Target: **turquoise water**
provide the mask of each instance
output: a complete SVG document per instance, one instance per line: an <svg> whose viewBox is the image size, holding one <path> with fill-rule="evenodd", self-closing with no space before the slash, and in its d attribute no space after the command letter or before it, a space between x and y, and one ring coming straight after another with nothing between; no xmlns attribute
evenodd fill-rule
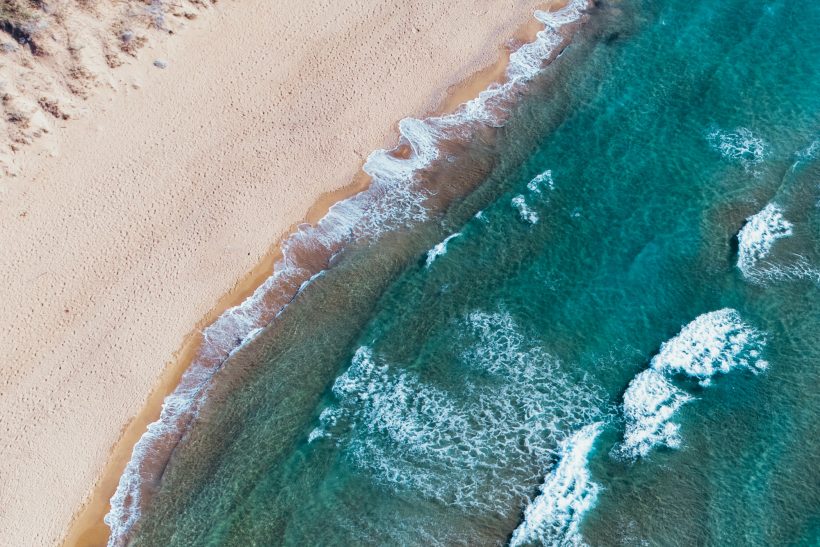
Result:
<svg viewBox="0 0 820 547"><path fill-rule="evenodd" d="M797 2L626 0L600 3L564 53L533 81L503 129L447 152L446 159L421 175L453 200L430 199L427 220L410 222L378 238L349 246L257 337L232 355L221 370L197 419L175 451L132 539L135 545L579 544L604 545L815 545L820 543L820 439L818 432L820 340L820 4Z"/></svg>

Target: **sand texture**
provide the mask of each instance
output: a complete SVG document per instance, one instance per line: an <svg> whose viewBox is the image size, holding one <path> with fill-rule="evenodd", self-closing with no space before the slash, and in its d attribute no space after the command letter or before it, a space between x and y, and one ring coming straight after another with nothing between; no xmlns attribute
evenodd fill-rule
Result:
<svg viewBox="0 0 820 547"><path fill-rule="evenodd" d="M65 121L82 117L90 110L84 99L102 89L115 89L135 84L120 79L117 67L134 62L138 53L146 44L159 42L183 29L211 5L211 0L181 0L169 1L119 0L115 3L104 0L0 0L0 177L22 174L22 161L19 152L33 145L40 151L56 152L56 136Z"/></svg>
<svg viewBox="0 0 820 547"><path fill-rule="evenodd" d="M396 122L407 115L422 115L443 105L449 88L499 60L499 50L544 2L497 0L447 2L366 0L330 2L282 0L276 1L221 2L187 24L173 39L148 42L127 65L116 69L117 81L138 84L112 86L83 100L84 116L63 123L48 151L29 146L15 153L20 175L0 179L0 346L4 352L0 383L0 545L52 545L59 542L100 476L126 424L141 411L186 337L254 267L265 263L278 239L304 217L321 196L350 185L370 151L397 141ZM164 69L153 65L157 58L168 63Z"/></svg>

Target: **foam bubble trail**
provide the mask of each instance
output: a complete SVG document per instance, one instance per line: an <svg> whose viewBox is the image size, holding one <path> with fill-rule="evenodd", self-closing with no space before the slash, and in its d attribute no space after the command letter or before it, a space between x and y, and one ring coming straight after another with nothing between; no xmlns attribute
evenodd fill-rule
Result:
<svg viewBox="0 0 820 547"><path fill-rule="evenodd" d="M624 395L623 410L625 425L624 441L617 450L618 455L632 459L647 456L653 448L659 445L675 448L680 446L679 426L671 421L677 410L684 404L692 400L691 396L672 384L669 377L679 374L695 379L704 387L709 386L714 375L727 373L737 368L758 372L767 369L768 363L761 358L766 340L761 333L743 321L739 313L735 309L725 308L701 315L684 327L677 336L662 344L660 350L650 363L650 368L637 375L630 383Z"/></svg>
<svg viewBox="0 0 820 547"><path fill-rule="evenodd" d="M602 423L598 422L584 427L561 443L558 463L546 477L540 489L540 494L525 508L523 521L513 533L510 543L510 547L518 547L531 544L556 546L585 545L580 530L580 524L585 513L594 506L600 487L592 481L587 465L595 440L601 431Z"/></svg>
<svg viewBox="0 0 820 547"><path fill-rule="evenodd" d="M767 150L767 146L764 140L758 137L749 129L740 127L732 131L725 131L714 126L707 135L708 143L725 158L740 163L747 171L751 171L753 167L763 161Z"/></svg>
<svg viewBox="0 0 820 547"><path fill-rule="evenodd" d="M533 42L524 45L512 54L503 84L494 84L451 114L422 120L407 118L399 123L399 145L393 150L376 150L370 154L362 169L371 177L370 186L365 190L332 206L316 225L304 224L281 245L282 257L275 265L273 274L242 303L227 310L202 332L202 343L196 356L182 377L178 386L164 401L159 420L150 425L135 446L111 502L111 509L104 519L111 530L109 546L124 546L151 494L158 487L162 472L174 449L203 404L212 378L237 348L253 339L251 333L271 323L295 297L304 283L329 266L332 259L352 243L375 241L385 233L424 222L429 216L427 201L431 194L418 175L438 160L441 142L449 140L466 141L481 127L503 127L526 84L559 54L583 19L589 0L572 0L557 12L536 12L535 17L545 25Z"/></svg>
<svg viewBox="0 0 820 547"><path fill-rule="evenodd" d="M429 268L438 257L446 254L447 250L447 246L449 242L453 239L462 235L460 232L453 234L449 236L429 250L426 258L425 267Z"/></svg>

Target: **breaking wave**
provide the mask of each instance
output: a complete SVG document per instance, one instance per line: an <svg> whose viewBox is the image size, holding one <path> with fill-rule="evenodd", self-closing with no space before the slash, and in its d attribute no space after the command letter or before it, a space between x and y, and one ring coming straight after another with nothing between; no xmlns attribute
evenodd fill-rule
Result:
<svg viewBox="0 0 820 547"><path fill-rule="evenodd" d="M460 232L451 235L446 238L441 242L437 244L431 249L428 251L425 264L425 268L429 268L438 257L446 254L447 250L447 246L449 242L453 239L462 235Z"/></svg>
<svg viewBox="0 0 820 547"><path fill-rule="evenodd" d="M276 263L273 274L242 303L227 310L202 332L202 342L198 353L173 392L165 399L159 419L150 425L135 446L111 502L111 509L104 519L111 530L109 546L125 545L151 494L158 487L165 464L204 402L212 378L237 348L251 341L258 330L271 323L315 275L329 267L332 258L352 243L377 240L384 233L421 222L428 218L427 201L431 194L417 175L432 165L439 157L440 143L448 139L468 139L478 128L503 126L513 105L528 82L565 47L588 5L587 0L572 0L557 12L536 11L534 16L546 26L531 43L525 44L511 55L504 84L494 84L451 114L422 120L410 118L401 120L399 145L393 150L377 150L370 154L363 168L372 180L366 190L333 205L324 217L315 225L303 224L281 246L282 258Z"/></svg>
<svg viewBox="0 0 820 547"><path fill-rule="evenodd" d="M572 381L563 373L560 362L536 346L530 345L509 314L472 312L463 327L465 348L457 364L463 371L457 386L449 386L383 360L368 345L358 348L348 370L337 378L332 390L335 402L321 413L318 426L309 436L313 440L331 437L347 459L373 481L407 495L430 499L458 508L502 514L519 505L528 495L528 484L538 481L545 471L544 466L556 457L556 449L567 433L600 419L606 403L596 388Z"/></svg>
<svg viewBox="0 0 820 547"><path fill-rule="evenodd" d="M539 220L538 214L529 207L523 195L518 195L511 200L511 205L517 210L522 221L532 224L536 224Z"/></svg>
<svg viewBox="0 0 820 547"><path fill-rule="evenodd" d="M808 279L820 284L820 270L813 266L806 257L795 254L789 255L787 260L773 261L769 257L773 247L778 240L792 236L794 232L794 225L784 217L782 209L773 203L769 203L763 210L747 219L746 223L738 234L738 267L746 279L752 282L761 284L767 281L780 281Z"/></svg>
<svg viewBox="0 0 820 547"><path fill-rule="evenodd" d="M551 170L547 170L532 179L527 185L527 189L532 192L541 194L545 186L549 190L554 190L554 182Z"/></svg>
<svg viewBox="0 0 820 547"><path fill-rule="evenodd" d="M698 379L701 385L706 386L717 373L727 373L734 368L742 368L754 371L764 370L769 364L760 358L765 342L761 333L744 322L737 310L725 308L701 315L683 328L677 336L662 344L660 351L651 361L650 367L658 371L673 374L683 374L689 377Z"/></svg>
<svg viewBox="0 0 820 547"><path fill-rule="evenodd" d="M624 439L616 454L632 459L647 456L655 446L662 445L672 448L680 447L679 425L671 421L678 409L694 398L671 383L671 377L679 375L698 380L701 386L707 387L715 375L727 373L737 368L758 372L767 368L768 363L761 358L766 340L761 333L743 321L735 309L726 308L701 315L682 329L678 335L661 345L660 352L650 361L650 367L633 378L624 394L623 409L625 424Z"/></svg>
<svg viewBox="0 0 820 547"><path fill-rule="evenodd" d="M770 203L763 210L747 219L746 223L738 234L739 249L737 266L746 278L753 280L757 280L766 275L766 269L758 269L758 263L768 257L774 243L779 239L791 236L793 232L793 224L784 218L782 211L777 205Z"/></svg>
<svg viewBox="0 0 820 547"><path fill-rule="evenodd" d="M652 369L648 369L637 375L630 383L624 395L623 411L626 422L623 444L620 448L620 454L631 458L646 457L655 446L664 445L671 448L680 447L679 425L670 421L678 409L692 398L676 387L662 374Z"/></svg>
<svg viewBox="0 0 820 547"><path fill-rule="evenodd" d="M524 520L514 532L510 542L510 547L518 547L531 544L557 546L577 546L585 544L580 531L580 524L585 513L595 504L600 487L592 481L587 466L594 442L601 430L602 423L598 422L584 427L561 443L558 463L546 477L538 495L524 510Z"/></svg>

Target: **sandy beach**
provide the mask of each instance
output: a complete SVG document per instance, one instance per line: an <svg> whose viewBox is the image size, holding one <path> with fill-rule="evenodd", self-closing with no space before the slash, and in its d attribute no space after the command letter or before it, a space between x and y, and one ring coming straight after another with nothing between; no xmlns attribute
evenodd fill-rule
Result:
<svg viewBox="0 0 820 547"><path fill-rule="evenodd" d="M53 153L32 149L20 152L21 174L0 183L0 272L6 281L0 289L0 345L7 355L0 373L0 544L51 545L63 542L76 515L67 544L98 544L106 539L101 518L135 440L159 412L159 402L174 386L197 342L196 333L220 312L244 298L272 269L277 241L303 219L315 221L332 202L367 184L359 169L371 150L396 144L398 120L450 108L473 95L500 74L499 61L511 37L536 30L530 14L546 2L490 0L452 3L362 1L326 5L290 0L280 2L224 3L205 13L182 32L141 52L133 63L116 69L125 86L90 96L85 117L61 123ZM168 62L163 70L151 64L158 57Z"/></svg>

